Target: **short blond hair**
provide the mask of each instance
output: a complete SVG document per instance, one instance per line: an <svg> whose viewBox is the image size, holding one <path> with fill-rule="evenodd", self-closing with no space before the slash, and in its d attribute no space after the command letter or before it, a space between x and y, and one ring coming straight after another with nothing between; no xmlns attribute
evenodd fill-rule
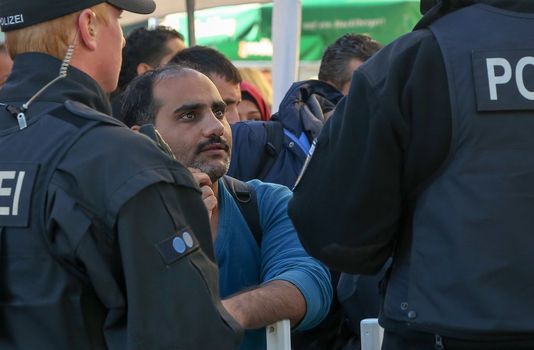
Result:
<svg viewBox="0 0 534 350"><path fill-rule="evenodd" d="M73 13L51 20L33 25L28 27L10 31L5 33L5 42L9 53L12 58L20 54L28 52L38 52L45 53L61 60L64 58L68 47L72 42L76 33L74 29L79 15L82 11L78 11ZM90 8L96 15L97 20L105 24L109 24L109 17L106 3L101 3Z"/></svg>

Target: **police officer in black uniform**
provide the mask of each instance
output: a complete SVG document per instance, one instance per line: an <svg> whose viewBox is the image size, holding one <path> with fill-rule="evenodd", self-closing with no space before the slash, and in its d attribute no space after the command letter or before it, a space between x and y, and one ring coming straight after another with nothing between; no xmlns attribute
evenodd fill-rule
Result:
<svg viewBox="0 0 534 350"><path fill-rule="evenodd" d="M332 268L353 273L376 273L391 255L394 261L383 284L383 301L380 323L385 329L383 349L534 349L534 234L534 110L534 2L506 0L441 0L422 4L425 14L415 30L384 48L355 72L348 97L342 100L318 140L315 152L290 204L289 211L305 248Z"/></svg>
<svg viewBox="0 0 534 350"><path fill-rule="evenodd" d="M120 54L124 41L118 20L123 10L147 14L154 10L155 4L150 0L5 0L0 3L0 22L9 50L15 61L12 73L0 94L0 349L235 349L240 342L240 333L235 322L223 309L218 298L217 278L208 219L197 185L188 171L158 149L150 139L134 133L109 116L110 106L105 93L115 89L120 67Z"/></svg>

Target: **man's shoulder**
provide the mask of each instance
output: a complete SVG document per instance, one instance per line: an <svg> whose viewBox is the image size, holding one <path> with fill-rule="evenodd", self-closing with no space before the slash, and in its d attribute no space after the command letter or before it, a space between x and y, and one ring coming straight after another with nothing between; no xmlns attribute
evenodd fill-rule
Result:
<svg viewBox="0 0 534 350"><path fill-rule="evenodd" d="M440 54L439 47L435 38L429 29L419 29L404 35L384 47L361 66L356 72L365 75L369 82L373 85L377 85L389 77L392 71L402 68L406 71L418 68L414 63L423 56L433 57Z"/></svg>
<svg viewBox="0 0 534 350"><path fill-rule="evenodd" d="M234 137L238 137L241 142L257 143L261 143L261 138L266 136L266 124L270 122L266 121L240 121L242 122L235 123L231 125L232 133Z"/></svg>
<svg viewBox="0 0 534 350"><path fill-rule="evenodd" d="M52 108L44 107L46 115L50 118L45 120L46 124L50 126L45 132L54 132L57 128L65 131L57 131L69 139L63 139L64 156L60 164L75 162L77 166L83 168L84 165L106 165L111 168L124 166L130 163L136 168L143 167L143 165L154 166L161 163L172 164L169 157L159 150L154 142L147 137L129 129L121 122L110 116L91 108L84 104L69 100Z"/></svg>
<svg viewBox="0 0 534 350"><path fill-rule="evenodd" d="M257 179L253 179L246 182L250 186L258 193L280 193L280 195L284 194L288 194L291 195L291 190L286 186L275 183L265 182Z"/></svg>
<svg viewBox="0 0 534 350"><path fill-rule="evenodd" d="M158 183L177 184L182 188L198 189L187 169L158 149L154 142L147 137L136 133L123 126L103 124L90 130L80 137L67 153L58 167L60 177L66 176L75 180L79 189L80 195L97 209L106 208L107 215L115 215L123 204L145 188Z"/></svg>
<svg viewBox="0 0 534 350"><path fill-rule="evenodd" d="M94 153L94 157L99 156L105 159L108 159L114 163L119 164L132 161L139 167L143 164L152 165L156 165L162 162L166 164L171 164L170 159L167 155L157 148L156 144L146 136L135 132L123 126L103 125L89 131L80 138L78 142L78 147L86 148L87 153ZM179 164L176 161L171 163Z"/></svg>
<svg viewBox="0 0 534 350"><path fill-rule="evenodd" d="M271 159L267 157L269 150L267 145L271 137L269 131L273 129L267 126L275 122L268 121L243 121L231 125L232 131L233 145L232 156L229 169L228 174L236 178L248 180L259 176L266 165L265 161ZM283 137L282 127L280 131ZM275 152L278 150L274 149L271 151ZM273 144L273 148L277 147Z"/></svg>
<svg viewBox="0 0 534 350"><path fill-rule="evenodd" d="M225 178L219 179L219 186L224 183L224 190L231 194L231 191L236 192L239 197L240 192L253 192L257 198L259 207L265 204L265 200L269 200L269 197L273 197L270 199L285 199L285 197L289 197L293 194L288 187L278 184L265 182L255 179L247 181L243 181L226 175ZM238 199L233 198L234 201Z"/></svg>
<svg viewBox="0 0 534 350"><path fill-rule="evenodd" d="M112 177L117 186L122 182L128 181L132 178L140 176L154 178L154 181L173 182L171 176L176 178L176 174L185 180L189 180L188 171L185 167L158 148L154 141L144 135L134 132L126 127L105 125L92 129L80 138L69 154L69 159L93 168L96 175ZM194 182L186 181L183 183L189 186Z"/></svg>
<svg viewBox="0 0 534 350"><path fill-rule="evenodd" d="M287 187L283 185L255 180L246 181L254 190L258 201L258 205L260 213L275 212L282 210L283 214L287 216L287 211L283 208L287 207L288 202L292 196L291 190Z"/></svg>
<svg viewBox="0 0 534 350"><path fill-rule="evenodd" d="M256 179L244 182L240 180L234 179L242 184L236 191L253 191L254 193L249 198L255 198L257 203L257 209L260 216L268 215L280 210L287 216L287 213L284 209L292 195L292 192L285 186L277 184L264 182ZM236 205L231 208L240 211L238 200L231 192L232 190L228 188L228 181L224 181L220 178L219 182L219 186L224 183L224 190L220 192L223 193L228 192L228 196Z"/></svg>

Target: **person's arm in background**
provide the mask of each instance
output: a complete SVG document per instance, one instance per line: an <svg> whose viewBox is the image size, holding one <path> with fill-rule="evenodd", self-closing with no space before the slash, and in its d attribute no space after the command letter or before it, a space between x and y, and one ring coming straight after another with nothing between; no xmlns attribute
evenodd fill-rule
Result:
<svg viewBox="0 0 534 350"><path fill-rule="evenodd" d="M262 327L283 319L290 319L292 327L300 329L308 329L319 323L328 312L332 298L332 289L328 270L321 264L306 253L298 240L292 224L287 215L287 203L292 194L287 188L277 185L259 185L258 181L252 181L256 185L257 197L260 209L260 221L263 231L261 247L262 273L262 279L264 283L256 288L245 291L224 300L223 304L244 328L251 329Z"/></svg>

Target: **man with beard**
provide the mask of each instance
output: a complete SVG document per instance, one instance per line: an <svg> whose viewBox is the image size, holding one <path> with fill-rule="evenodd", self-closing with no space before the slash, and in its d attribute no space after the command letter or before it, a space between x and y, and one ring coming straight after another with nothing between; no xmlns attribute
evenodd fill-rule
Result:
<svg viewBox="0 0 534 350"><path fill-rule="evenodd" d="M293 327L300 329L308 329L318 324L328 311L332 294L328 271L318 262L306 254L297 238L296 233L287 215L287 205L292 193L285 187L253 180L248 183L256 195L261 229L261 240L257 242L223 178L228 170L232 143L231 129L225 115L226 106L216 87L205 75L188 68L170 66L147 73L135 79L125 92L121 114L124 121L135 129L137 125L154 124L178 160L191 169L203 192L203 198L209 214L217 261L220 269L220 287L223 304L236 320L247 330L242 349L265 349L265 331L259 328L283 319L289 319Z"/></svg>

